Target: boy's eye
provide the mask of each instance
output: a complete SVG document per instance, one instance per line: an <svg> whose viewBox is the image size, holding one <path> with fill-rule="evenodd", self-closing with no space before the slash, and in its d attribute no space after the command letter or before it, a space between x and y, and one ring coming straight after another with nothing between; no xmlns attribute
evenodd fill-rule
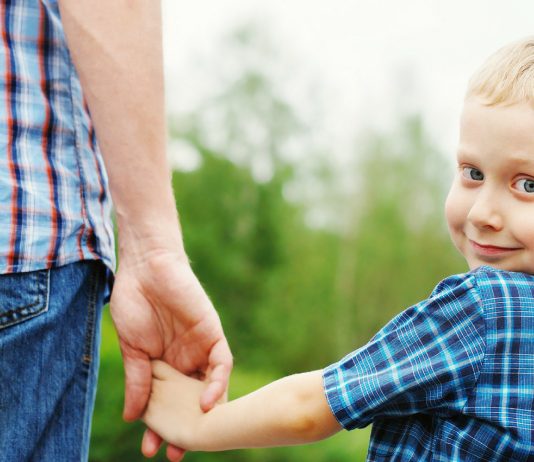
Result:
<svg viewBox="0 0 534 462"><path fill-rule="evenodd" d="M534 180L532 179L521 179L516 182L517 187L523 192L532 193L534 193Z"/></svg>
<svg viewBox="0 0 534 462"><path fill-rule="evenodd" d="M463 176L468 179L471 180L477 181L481 181L485 178L484 177L483 173L479 170L472 167L463 167L462 172Z"/></svg>

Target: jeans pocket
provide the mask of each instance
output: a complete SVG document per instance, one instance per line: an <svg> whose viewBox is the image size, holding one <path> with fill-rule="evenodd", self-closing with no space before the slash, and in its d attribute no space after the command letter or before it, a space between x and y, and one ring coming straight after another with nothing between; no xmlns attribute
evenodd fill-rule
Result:
<svg viewBox="0 0 534 462"><path fill-rule="evenodd" d="M0 330L27 320L46 312L48 309L48 296L49 290L50 270L45 269L36 271L21 273L13 273L0 275Z"/></svg>

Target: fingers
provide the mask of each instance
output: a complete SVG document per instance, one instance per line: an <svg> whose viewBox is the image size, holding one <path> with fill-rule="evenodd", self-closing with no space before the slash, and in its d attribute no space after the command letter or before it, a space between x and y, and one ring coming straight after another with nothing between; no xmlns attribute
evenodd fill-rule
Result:
<svg viewBox="0 0 534 462"><path fill-rule="evenodd" d="M147 428L144 433L142 441L141 451L144 456L150 458L155 456L159 450L163 442L162 438L153 431L151 429ZM182 460L184 456L186 451L169 444L166 450L166 454L169 461L174 462L178 462Z"/></svg>
<svg viewBox="0 0 534 462"><path fill-rule="evenodd" d="M123 413L124 420L129 421L133 421L141 417L148 401L151 387L152 374L151 365L148 356L137 351L133 351L127 347L121 346L123 356L125 375L125 401Z"/></svg>
<svg viewBox="0 0 534 462"><path fill-rule="evenodd" d="M200 400L200 406L202 411L206 412L213 408L219 399L223 397L225 390L224 386L219 382L210 382L202 394Z"/></svg>
<svg viewBox="0 0 534 462"><path fill-rule="evenodd" d="M157 454L160 448L163 441L161 437L151 430L150 429L146 429L143 436L141 447L141 451L144 456L150 458Z"/></svg>
<svg viewBox="0 0 534 462"><path fill-rule="evenodd" d="M170 444L167 447L166 454L169 461L174 462L178 462L182 460L186 452L185 450L176 447Z"/></svg>
<svg viewBox="0 0 534 462"><path fill-rule="evenodd" d="M201 408L205 412L213 408L220 399L225 397L233 364L232 356L227 341L223 337L212 349L209 358L210 367L211 369L207 377L208 385L202 394L200 401Z"/></svg>

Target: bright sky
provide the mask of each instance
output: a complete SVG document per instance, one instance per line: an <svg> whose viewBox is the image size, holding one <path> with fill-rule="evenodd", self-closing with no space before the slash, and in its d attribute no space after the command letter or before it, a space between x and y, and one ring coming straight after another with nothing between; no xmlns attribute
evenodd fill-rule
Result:
<svg viewBox="0 0 534 462"><path fill-rule="evenodd" d="M415 0L400 2L396 0L199 0L191 1L163 0L166 71L168 110L174 113L186 112L217 91L199 63L218 58L221 37L242 24L253 22L263 25L272 37L280 55L295 64L287 69L292 76L292 88L318 85L323 96L323 112L320 130L340 157L350 155L350 146L358 132L369 126L389 127L399 113L413 109L422 111L428 130L444 153L453 151L457 135L457 121L467 79L488 54L510 41L534 33L534 2L526 0ZM299 111L307 111L306 96L295 91L288 94ZM405 76L400 83L398 75Z"/></svg>

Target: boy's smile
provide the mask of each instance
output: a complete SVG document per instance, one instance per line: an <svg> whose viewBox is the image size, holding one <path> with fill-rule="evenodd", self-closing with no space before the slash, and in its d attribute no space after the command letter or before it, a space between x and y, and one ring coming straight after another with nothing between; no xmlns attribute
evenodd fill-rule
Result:
<svg viewBox="0 0 534 462"><path fill-rule="evenodd" d="M466 101L461 121L457 171L446 204L446 217L453 242L466 259L471 270L484 264L510 271L518 271L534 274L534 109L527 103L510 105L486 106L479 100L472 98Z"/></svg>

